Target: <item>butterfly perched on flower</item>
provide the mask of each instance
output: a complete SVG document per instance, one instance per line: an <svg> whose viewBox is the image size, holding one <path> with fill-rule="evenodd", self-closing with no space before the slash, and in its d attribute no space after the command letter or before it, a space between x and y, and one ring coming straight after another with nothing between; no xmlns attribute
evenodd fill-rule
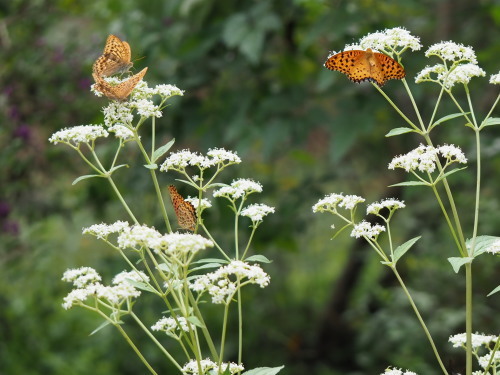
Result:
<svg viewBox="0 0 500 375"><path fill-rule="evenodd" d="M174 185L169 185L168 188L175 213L177 217L178 223L181 228L189 230L194 232L196 225L197 221L197 217L196 210L192 203L185 200L178 192Z"/></svg>
<svg viewBox="0 0 500 375"><path fill-rule="evenodd" d="M396 60L382 53L374 52L369 47L366 51L362 50L350 50L334 54L329 56L325 63L325 67L331 70L338 71L347 75L350 80L358 83L362 81L367 80L374 82L380 86L383 86L387 80L396 79L403 79L405 76L405 70Z"/></svg>
<svg viewBox="0 0 500 375"><path fill-rule="evenodd" d="M93 73L93 77L95 81L94 88L110 99L122 101L126 100L133 90L142 79L146 73L148 68L146 67L138 73L132 76L126 80L116 85L113 85L104 80L103 78L95 73Z"/></svg>
<svg viewBox="0 0 500 375"><path fill-rule="evenodd" d="M121 40L114 35L109 35L106 42L102 55L97 59L93 65L93 73L99 76L110 76L117 73L127 72L134 65L131 61L131 50L130 45L126 42Z"/></svg>

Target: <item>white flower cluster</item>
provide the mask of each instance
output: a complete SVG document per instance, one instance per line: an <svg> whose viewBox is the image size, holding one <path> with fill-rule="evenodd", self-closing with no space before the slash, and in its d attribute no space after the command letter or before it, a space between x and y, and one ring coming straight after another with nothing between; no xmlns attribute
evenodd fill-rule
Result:
<svg viewBox="0 0 500 375"><path fill-rule="evenodd" d="M500 253L500 240L497 240L490 244L486 250L486 252L493 253L491 254L496 254Z"/></svg>
<svg viewBox="0 0 500 375"><path fill-rule="evenodd" d="M384 373L380 374L383 375L417 375L415 372L407 370L403 372L401 369L394 368L390 368L390 367L386 369Z"/></svg>
<svg viewBox="0 0 500 375"><path fill-rule="evenodd" d="M83 229L82 234L90 234L95 236L99 239L106 239L110 234L117 233L121 233L125 228L129 228L128 222L121 221L117 221L112 224L105 224L105 223L90 225L92 226Z"/></svg>
<svg viewBox="0 0 500 375"><path fill-rule="evenodd" d="M183 366L182 371L182 375L205 375L211 373L217 374L220 373L226 373L228 368L231 375L240 372L244 370L243 365L239 365L232 362L227 363L223 363L219 366L214 362L207 358L208 359L200 360L201 372L200 374L199 370L200 370L199 366L198 361L192 360Z"/></svg>
<svg viewBox="0 0 500 375"><path fill-rule="evenodd" d="M191 290L201 293L207 291L212 297L212 302L216 304L224 303L228 304L237 290L238 286L237 279L242 287L247 284L257 284L262 288L268 285L270 281L270 276L265 273L259 265L251 265L242 261L235 260L227 265L221 267L214 272L199 276L195 280L190 286ZM233 281L230 277L232 275L236 276L237 280Z"/></svg>
<svg viewBox="0 0 500 375"><path fill-rule="evenodd" d="M446 159L447 165L456 162L464 164L468 161L459 147L452 145L445 145L436 147L421 145L419 147L406 154L395 157L393 159L388 166L389 169L401 168L408 172L412 172L418 169L421 172L431 173L435 171L437 158L439 154Z"/></svg>
<svg viewBox="0 0 500 375"><path fill-rule="evenodd" d="M500 73L496 73L498 74L491 75L490 78L489 83L492 84L498 84L496 85L500 84Z"/></svg>
<svg viewBox="0 0 500 375"><path fill-rule="evenodd" d="M240 212L242 216L246 216L250 218L254 224L262 221L264 216L268 215L270 213L274 213L275 209L274 208L264 204L253 204L248 206Z"/></svg>
<svg viewBox="0 0 500 375"><path fill-rule="evenodd" d="M111 127L115 125L130 126L131 128L134 117L132 110L132 107L129 102L123 102L111 101L107 106L103 108L104 119L104 123L107 127Z"/></svg>
<svg viewBox="0 0 500 375"><path fill-rule="evenodd" d="M475 64L469 63L464 64L460 64L449 71L443 64L438 64L434 66L425 68L415 77L415 82L419 83L428 81L440 83L448 90L452 88L456 83L467 84L474 77L481 77L486 75L485 71Z"/></svg>
<svg viewBox="0 0 500 375"><path fill-rule="evenodd" d="M224 150L226 149L211 149L207 152L207 156L202 155L188 150L182 150L171 154L160 167L160 171L176 170L174 171L184 172L185 168L189 166L195 166L202 170L216 165L219 169L229 165L241 163L241 160L235 152Z"/></svg>
<svg viewBox="0 0 500 375"><path fill-rule="evenodd" d="M73 145L77 147L82 143L89 143L94 141L100 137L106 137L110 134L100 125L81 125L63 129L54 133L49 139L50 142L54 144L60 143L64 143L69 145Z"/></svg>
<svg viewBox="0 0 500 375"><path fill-rule="evenodd" d="M494 335L488 335L476 333L472 335L472 347L475 349L482 346L487 346L491 343L495 343L497 341L498 337ZM449 337L449 342L453 343L453 347L461 347L465 348L466 342L466 333L461 333L459 334L453 335Z"/></svg>
<svg viewBox="0 0 500 375"><path fill-rule="evenodd" d="M391 199L386 199L382 200L379 202L375 202L371 204L367 207L367 214L373 214L378 215L380 211L384 208L386 208L391 211L406 207L404 203L404 202L398 200L393 198L389 198Z"/></svg>
<svg viewBox="0 0 500 375"><path fill-rule="evenodd" d="M356 238L365 237L373 239L376 239L380 233L386 230L384 226L377 224L372 225L372 224L364 220L359 223L355 224L351 233L350 236Z"/></svg>
<svg viewBox="0 0 500 375"><path fill-rule="evenodd" d="M175 317L177 318L170 317L163 317L154 324L151 328L154 331L163 331L171 336L176 331L181 330L187 332L189 331L189 324L185 317Z"/></svg>
<svg viewBox="0 0 500 375"><path fill-rule="evenodd" d="M356 207L357 204L365 201L365 199L359 196L353 195L348 195L344 196L341 192L340 194L332 193L319 200L312 208L314 213L319 212L336 212L337 206L343 208L350 210Z"/></svg>
<svg viewBox="0 0 500 375"><path fill-rule="evenodd" d="M410 48L414 51L419 50L422 46L419 38L412 35L410 33L407 29L400 27L389 29L380 32L371 33L360 39L359 45L364 49L371 48L377 50L385 51L402 50Z"/></svg>
<svg viewBox="0 0 500 375"><path fill-rule="evenodd" d="M136 281L149 281L149 277L142 272L133 271L129 272L123 271L115 276L112 282L113 286L106 286L99 283L101 278L95 270L89 267L83 267L79 269L69 269L63 275L62 280L72 282L77 288L71 291L64 299L63 308L68 309L76 305L83 304L86 299L90 296L94 296L99 299L106 300L110 305L118 306L127 300L132 298L136 298L140 296L141 292L128 282L128 279Z"/></svg>
<svg viewBox="0 0 500 375"><path fill-rule="evenodd" d="M493 370L497 368L500 362L500 352L496 351L494 354L492 361L491 359L492 354L491 352L484 355L478 358L478 362L480 366L484 369L486 369L491 360L491 361Z"/></svg>
<svg viewBox="0 0 500 375"><path fill-rule="evenodd" d="M262 192L262 185L258 182L254 181L250 179L237 179L232 182L230 186L224 186L217 190L213 192L213 197L223 197L232 200L238 199L243 197L244 198L250 194L255 192L260 193Z"/></svg>
<svg viewBox="0 0 500 375"><path fill-rule="evenodd" d="M458 62L469 62L473 64L477 64L477 60L476 55L474 51L471 46L466 46L449 41L437 43L429 47L425 53L425 57L436 56L440 58L445 61L449 61L453 63Z"/></svg>
<svg viewBox="0 0 500 375"><path fill-rule="evenodd" d="M188 197L184 200L190 202L197 211L200 201L198 197ZM205 198L202 198L201 201L201 211L202 211L208 208L212 207L211 201Z"/></svg>

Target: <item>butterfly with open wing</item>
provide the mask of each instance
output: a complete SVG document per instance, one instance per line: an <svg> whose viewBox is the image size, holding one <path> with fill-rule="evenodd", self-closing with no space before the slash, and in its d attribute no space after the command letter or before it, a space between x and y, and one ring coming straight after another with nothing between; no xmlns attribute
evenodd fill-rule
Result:
<svg viewBox="0 0 500 375"><path fill-rule="evenodd" d="M331 70L338 71L347 75L350 80L358 83L362 81L367 80L374 82L382 87L388 80L395 79L403 79L405 76L405 70L397 61L386 55L381 53L375 52L369 48L365 51L361 50L350 50L331 55L325 63L325 67Z"/></svg>
<svg viewBox="0 0 500 375"><path fill-rule="evenodd" d="M94 89L102 93L107 97L114 100L123 101L129 96L137 85L142 79L146 73L148 68L146 67L138 73L132 76L126 80L114 86L106 81L100 76L95 73L92 74L95 81Z"/></svg>

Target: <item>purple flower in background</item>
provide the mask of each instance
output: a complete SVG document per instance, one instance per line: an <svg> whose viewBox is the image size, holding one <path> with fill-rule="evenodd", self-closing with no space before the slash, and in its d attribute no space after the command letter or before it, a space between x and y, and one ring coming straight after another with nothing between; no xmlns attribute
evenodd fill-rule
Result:
<svg viewBox="0 0 500 375"><path fill-rule="evenodd" d="M14 138L20 138L24 141L27 142L30 140L32 131L31 132L31 128L27 125L23 124L14 129L13 134L12 134Z"/></svg>
<svg viewBox="0 0 500 375"><path fill-rule="evenodd" d="M0 201L0 219L8 217L8 216L10 213L11 209L10 204L4 201Z"/></svg>

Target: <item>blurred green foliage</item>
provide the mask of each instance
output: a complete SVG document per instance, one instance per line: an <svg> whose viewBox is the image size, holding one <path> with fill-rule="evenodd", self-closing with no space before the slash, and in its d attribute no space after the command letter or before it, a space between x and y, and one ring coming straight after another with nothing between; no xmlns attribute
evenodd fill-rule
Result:
<svg viewBox="0 0 500 375"><path fill-rule="evenodd" d="M147 80L152 83L172 83L187 91L184 97L173 99L160 122L162 139L177 138L175 147L206 151L210 146L237 150L244 162L228 177L250 177L264 183L263 201L278 208L257 235L255 250L275 260L266 270L273 276L270 288L245 293L248 305L245 367L286 365L285 374L377 374L390 364L428 375L437 374L434 356L395 281L362 244L342 235L332 243L329 216L312 214L311 206L326 193L341 191L361 195L372 201L397 194L410 207L400 214L398 227L402 242L418 234L424 234L416 249L408 255L402 270L452 372L462 371L462 353L449 347L447 336L463 331L463 278L454 274L444 258L456 255L433 199L425 189L398 190L386 188L406 176L383 170L392 157L416 146L420 140L408 135L387 139L383 135L402 122L370 85L354 85L343 76L321 67L330 50L339 50L367 33L401 25L420 37L425 47L445 39L475 47L482 67L490 74L498 71L500 8L499 2L458 0L425 1L219 0L179 0L138 2L131 0L13 0L0 2L0 270L0 367L5 374L138 374L146 371L115 331L105 330L87 337L100 322L82 310L63 311L60 304L69 287L59 280L67 267L92 266L108 277L125 267L113 253L98 242L81 236L81 227L126 217L102 181L88 180L71 187L71 180L88 172L77 156L64 147L48 145L49 134L64 127L102 122L101 108L107 102L90 94L91 66L109 33L115 33L131 43L136 72L148 65ZM498 330L498 297L484 298L496 285L495 264L484 257L475 263L475 327L491 334ZM482 234L499 235L498 198L498 129L490 128L484 142L489 156L485 159ZM137 149L127 153L132 169L118 176L126 194L145 222L158 220L150 185L137 161ZM451 122L435 131L438 139L460 145L469 155L474 147L470 132L459 122ZM473 201L474 166L466 172L453 176L451 183L462 191L457 200L466 216ZM481 79L471 86L477 107L486 111L498 91ZM428 63L421 52L406 55L405 67L409 82ZM415 96L421 108L430 108L436 93L430 85L415 86ZM391 81L384 90L411 114L400 84ZM147 353L163 374L170 369L153 347ZM153 323L159 311L144 311ZM174 177L169 175L160 182L166 186ZM470 227L471 217L463 216L464 223ZM212 214L218 221L223 209Z"/></svg>

